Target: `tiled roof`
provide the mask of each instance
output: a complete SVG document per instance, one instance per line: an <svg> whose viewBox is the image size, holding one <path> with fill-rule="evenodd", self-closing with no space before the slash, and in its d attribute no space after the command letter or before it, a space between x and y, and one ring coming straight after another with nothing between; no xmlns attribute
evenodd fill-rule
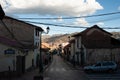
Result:
<svg viewBox="0 0 120 80"><path fill-rule="evenodd" d="M42 43L42 50L50 50L49 44L45 43Z"/></svg>
<svg viewBox="0 0 120 80"><path fill-rule="evenodd" d="M0 43L10 46L18 48L21 47L19 43L17 41L13 40L11 40L7 38L0 36Z"/></svg>
<svg viewBox="0 0 120 80"><path fill-rule="evenodd" d="M16 48L17 46L18 48L20 44L21 49L25 48L34 49L34 30L35 28L39 28L39 29L42 33L43 29L41 27L30 24L20 20L16 19L6 16L5 16L2 21L5 23L3 25L1 21L0 24L0 28L1 32L0 30L0 36L2 36L7 39L9 39L6 44L7 44L7 43L11 45L15 45L16 43L19 44L18 47L16 44ZM9 28L10 32L8 30ZM1 39L3 39L2 37ZM11 40L11 44L10 42ZM12 34L14 35L11 35Z"/></svg>
<svg viewBox="0 0 120 80"><path fill-rule="evenodd" d="M7 16L5 16L4 19L9 19L14 20L19 22L30 26L33 27L39 28L40 31L44 31L41 27L28 23L24 21L20 20Z"/></svg>
<svg viewBox="0 0 120 80"><path fill-rule="evenodd" d="M83 45L87 48L93 48L91 49L96 48L113 48L120 47L120 41L116 40L116 39L111 37L112 35L112 34L106 31L101 28L100 28L96 25L93 26L89 28L88 28L80 33L73 35L73 37L76 37L81 36L82 42Z"/></svg>
<svg viewBox="0 0 120 80"><path fill-rule="evenodd" d="M98 26L96 25L95 25L91 27L86 29L87 30L82 31L82 32L72 35L73 37L80 36L85 34L90 30L94 28L96 28L102 31L103 32L104 32L109 35L111 36L112 34L104 30Z"/></svg>
<svg viewBox="0 0 120 80"><path fill-rule="evenodd" d="M72 39L68 42L72 43L75 43L75 39Z"/></svg>
<svg viewBox="0 0 120 80"><path fill-rule="evenodd" d="M66 44L68 45L64 46L64 49L68 48L72 45L70 44Z"/></svg>

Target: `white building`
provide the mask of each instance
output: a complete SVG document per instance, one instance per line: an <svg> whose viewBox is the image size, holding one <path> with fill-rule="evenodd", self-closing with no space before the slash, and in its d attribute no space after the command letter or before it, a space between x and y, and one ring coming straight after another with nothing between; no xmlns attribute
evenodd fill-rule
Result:
<svg viewBox="0 0 120 80"><path fill-rule="evenodd" d="M8 67L10 67L11 70L15 70L21 73L23 73L28 69L34 65L35 66L37 66L37 62L38 62L37 56L39 53L39 47L40 41L41 36L40 36L43 31L43 29L37 26L31 24L25 23L27 22L21 21L7 16L6 15L2 21L0 21L0 37L3 42L0 42L0 72L5 71L9 69ZM6 55L5 52L7 50L8 50L8 53ZM12 52L12 49L13 51L14 52L12 54ZM11 50L9 50L10 48ZM11 51L11 52L10 52L9 51Z"/></svg>

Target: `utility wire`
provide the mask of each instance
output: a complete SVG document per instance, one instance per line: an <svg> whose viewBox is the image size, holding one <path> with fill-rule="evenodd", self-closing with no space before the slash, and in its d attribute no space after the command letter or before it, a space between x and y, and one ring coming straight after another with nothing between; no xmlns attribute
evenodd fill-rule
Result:
<svg viewBox="0 0 120 80"><path fill-rule="evenodd" d="M55 26L64 27L77 28L89 28L87 27L77 26L71 25L73 26L64 24L60 25L62 24L57 24L45 23L37 22L29 21L25 21L25 22L37 24L48 25ZM120 19L120 17L116 17L112 18L104 19L101 20L88 22L91 23L100 22L103 21L101 22L105 21L103 22L108 21L110 21L118 19ZM111 28L107 27L107 29L114 29L114 28ZM119 27L116 27L115 29L119 29ZM106 28L105 27L105 29L106 29Z"/></svg>
<svg viewBox="0 0 120 80"><path fill-rule="evenodd" d="M47 25L56 26L63 27L76 28L88 28L88 27L76 26L65 25L53 24L47 23L35 22L29 21L25 21L25 22L38 24Z"/></svg>
<svg viewBox="0 0 120 80"><path fill-rule="evenodd" d="M74 17L63 17L62 19L73 19L80 18L93 17L103 16L116 14L120 14L120 12L110 12L112 13L107 13L95 15L87 16ZM17 18L20 19L40 19L45 20L46 19L48 20L51 19L49 20L54 19L61 19L59 18L55 17L53 18L47 17L49 18Z"/></svg>
<svg viewBox="0 0 120 80"><path fill-rule="evenodd" d="M25 22L38 24L47 25L56 26L60 27L64 27L75 28L90 28L88 27L76 26L64 25L55 24L45 23L35 22L27 21ZM103 27L103 29L120 29L120 27Z"/></svg>
<svg viewBox="0 0 120 80"><path fill-rule="evenodd" d="M90 23L103 22L116 20L120 19L120 17L116 17L112 18L109 18L100 20L92 21L87 21Z"/></svg>
<svg viewBox="0 0 120 80"><path fill-rule="evenodd" d="M64 32L68 32L70 31L62 30L51 30L54 31Z"/></svg>
<svg viewBox="0 0 120 80"><path fill-rule="evenodd" d="M98 20L90 21L87 22L92 23L103 22L116 20L120 19L120 17L113 17L111 18L112 17L105 19ZM64 24L60 23L60 24L65 25L70 25L75 26L72 24ZM29 21L32 22L34 21Z"/></svg>

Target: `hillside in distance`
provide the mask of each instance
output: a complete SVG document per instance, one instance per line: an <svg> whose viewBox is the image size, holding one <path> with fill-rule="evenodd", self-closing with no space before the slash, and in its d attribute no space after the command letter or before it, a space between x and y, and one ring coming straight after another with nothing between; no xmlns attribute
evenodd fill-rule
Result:
<svg viewBox="0 0 120 80"><path fill-rule="evenodd" d="M111 32L113 35L113 37L120 40L120 32Z"/></svg>
<svg viewBox="0 0 120 80"><path fill-rule="evenodd" d="M56 34L51 36L47 35L43 35L42 40L42 42L48 43L49 44L51 48L57 48L60 44L65 43L66 43L70 40L69 39L68 37L74 34L75 34L77 33L74 33L70 34ZM113 37L120 40L120 32L110 32L114 35L111 37Z"/></svg>
<svg viewBox="0 0 120 80"><path fill-rule="evenodd" d="M44 34L42 41L43 42L48 43L52 49L53 49L57 48L60 44L68 42L69 38L67 37L71 35L72 34L58 34L51 36L47 36L47 38Z"/></svg>
<svg viewBox="0 0 120 80"><path fill-rule="evenodd" d="M68 36L71 34L56 34L58 35L49 36L45 37L47 36L43 36L43 40L41 41L48 43L63 43L68 41Z"/></svg>

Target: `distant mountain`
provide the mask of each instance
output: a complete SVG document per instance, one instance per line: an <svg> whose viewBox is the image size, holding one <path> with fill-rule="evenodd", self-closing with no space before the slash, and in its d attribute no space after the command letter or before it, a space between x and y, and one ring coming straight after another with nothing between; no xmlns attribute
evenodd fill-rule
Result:
<svg viewBox="0 0 120 80"><path fill-rule="evenodd" d="M69 41L68 35L69 36L74 34L76 33L71 33L73 34L56 34L51 36L47 35L43 35L42 40L42 41L47 43L53 48L57 48L58 46L59 45L63 43L65 43ZM110 32L114 35L111 37L113 37L120 40L120 32Z"/></svg>
<svg viewBox="0 0 120 80"><path fill-rule="evenodd" d="M50 35L42 35L42 41L45 42L47 41L43 41L51 37Z"/></svg>
<svg viewBox="0 0 120 80"><path fill-rule="evenodd" d="M43 40L41 41L48 43L49 44L51 48L57 48L60 44L68 42L69 38L68 40L68 36L70 36L70 34L55 34L57 35L49 36L46 37L46 35L43 36Z"/></svg>
<svg viewBox="0 0 120 80"><path fill-rule="evenodd" d="M111 32L113 35L113 37L120 40L120 32Z"/></svg>
<svg viewBox="0 0 120 80"><path fill-rule="evenodd" d="M57 43L61 43L69 41L68 40L68 36L71 34L63 34L59 35L60 34L51 36L48 37L44 36L43 41L47 43L51 43L52 42Z"/></svg>

